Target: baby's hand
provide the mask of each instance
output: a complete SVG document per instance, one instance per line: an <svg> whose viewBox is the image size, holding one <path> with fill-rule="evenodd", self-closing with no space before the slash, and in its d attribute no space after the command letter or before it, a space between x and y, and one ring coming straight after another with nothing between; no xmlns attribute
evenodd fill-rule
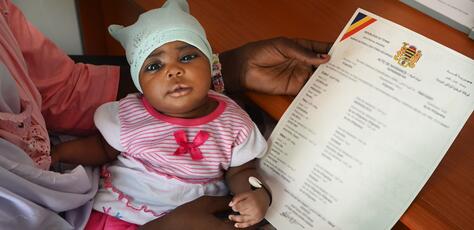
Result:
<svg viewBox="0 0 474 230"><path fill-rule="evenodd" d="M256 189L258 190L250 191L246 192L235 195L229 205L235 212L239 212L239 215L229 215L229 220L236 222L234 226L237 228L245 228L258 223L263 219L269 206L270 200L267 193L262 189Z"/></svg>

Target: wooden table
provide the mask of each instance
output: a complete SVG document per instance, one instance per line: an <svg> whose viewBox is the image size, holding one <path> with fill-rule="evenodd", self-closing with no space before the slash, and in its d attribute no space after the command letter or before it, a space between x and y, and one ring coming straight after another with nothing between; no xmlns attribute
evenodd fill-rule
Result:
<svg viewBox="0 0 474 230"><path fill-rule="evenodd" d="M469 39L466 35L396 0L226 0L189 0L191 12L204 26L214 51L219 52L236 47L251 41L280 36L308 38L323 41L334 41L354 12L359 7L402 25L471 58L474 58L474 41ZM415 200L401 218L396 228L423 229L474 229L474 116L472 115L436 170ZM163 0L77 0L81 16L85 54L102 54L123 55L122 47L105 33L106 26L113 23L129 25L134 22L139 13L162 5ZM275 119L279 119L291 101L292 97L272 96L253 93L247 93L251 99Z"/></svg>

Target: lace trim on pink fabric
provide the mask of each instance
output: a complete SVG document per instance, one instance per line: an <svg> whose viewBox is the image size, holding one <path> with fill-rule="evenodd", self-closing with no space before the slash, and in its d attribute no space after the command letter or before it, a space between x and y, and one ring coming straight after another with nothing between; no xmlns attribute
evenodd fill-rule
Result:
<svg viewBox="0 0 474 230"><path fill-rule="evenodd" d="M132 209L136 211L143 211L143 212L151 214L157 218L165 215L168 212L164 212L159 214L150 209L149 209L147 205L139 205L139 207L136 207L133 203L133 197L130 196L125 194L113 186L111 179L111 175L109 171L107 170L106 166L103 166L101 171L101 175L104 179L104 183L103 184L104 188L105 188L117 194L118 196L118 200L120 201L124 201L127 207Z"/></svg>

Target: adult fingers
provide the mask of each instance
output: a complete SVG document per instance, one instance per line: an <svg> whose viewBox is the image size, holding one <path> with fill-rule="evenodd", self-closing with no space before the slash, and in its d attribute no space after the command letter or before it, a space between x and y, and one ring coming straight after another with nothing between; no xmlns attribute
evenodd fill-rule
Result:
<svg viewBox="0 0 474 230"><path fill-rule="evenodd" d="M327 54L330 50L332 46L335 43L329 42L324 42L306 39L299 38L295 38L294 41L300 45L317 53Z"/></svg>
<svg viewBox="0 0 474 230"><path fill-rule="evenodd" d="M329 60L329 55L326 54L326 50L329 45L326 43L322 43L299 39L294 40L286 38L279 38L275 40L275 46L280 53L285 57L291 59L295 59L302 62L306 64L316 66L325 63Z"/></svg>

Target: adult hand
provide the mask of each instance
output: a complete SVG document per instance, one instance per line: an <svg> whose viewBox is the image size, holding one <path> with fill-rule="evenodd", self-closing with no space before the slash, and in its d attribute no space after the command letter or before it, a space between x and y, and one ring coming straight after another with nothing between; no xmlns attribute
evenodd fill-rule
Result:
<svg viewBox="0 0 474 230"><path fill-rule="evenodd" d="M241 47L221 53L220 58L222 65L222 71L224 78L226 91L231 92L240 91L246 89L270 94L291 95L296 95L314 71L316 67L329 61L329 57L327 53L333 44L302 39L292 39L281 37L249 43Z"/></svg>
<svg viewBox="0 0 474 230"><path fill-rule="evenodd" d="M162 217L154 220L140 227L140 229L145 230L149 229L158 230L162 229L167 230L171 229L176 230L193 230L216 229L223 230L230 229L234 229L233 224L227 217L228 216L224 214L220 219L217 215L217 213L225 213L231 211L228 204L231 200L230 196L217 197L207 196L203 196L195 200L189 202L178 207L169 213Z"/></svg>

